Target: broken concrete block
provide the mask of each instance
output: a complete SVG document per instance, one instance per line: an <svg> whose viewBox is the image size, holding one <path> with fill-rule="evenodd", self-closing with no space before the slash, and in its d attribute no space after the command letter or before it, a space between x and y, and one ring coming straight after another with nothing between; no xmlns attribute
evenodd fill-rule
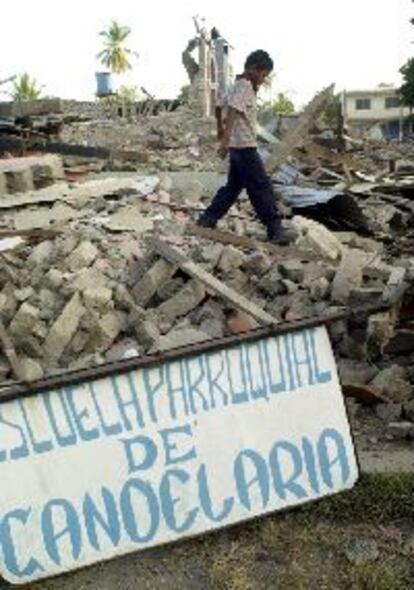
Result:
<svg viewBox="0 0 414 590"><path fill-rule="evenodd" d="M410 440L414 439L414 423L405 421L406 422L393 422L388 425L387 430L387 434L391 435L394 438L398 440Z"/></svg>
<svg viewBox="0 0 414 590"><path fill-rule="evenodd" d="M397 365L392 365L379 373L370 383L370 385L389 400L397 403L406 401L412 396L413 387L406 379L406 371L404 368Z"/></svg>
<svg viewBox="0 0 414 590"><path fill-rule="evenodd" d="M208 335L201 331L193 328L186 328L182 329L177 329L173 330L164 336L161 336L157 344L150 352L152 353L165 351L206 341L210 339Z"/></svg>
<svg viewBox="0 0 414 590"><path fill-rule="evenodd" d="M42 242L35 247L30 255L28 259L28 263L30 267L41 266L46 265L50 262L53 257L55 248L52 241L47 240Z"/></svg>
<svg viewBox="0 0 414 590"><path fill-rule="evenodd" d="M279 264L279 270L281 275L286 278L293 282L302 283L304 279L305 273L305 265L299 260L293 260L286 260Z"/></svg>
<svg viewBox="0 0 414 590"><path fill-rule="evenodd" d="M414 422L414 400L411 400L404 403L403 406L404 415L409 421Z"/></svg>
<svg viewBox="0 0 414 590"><path fill-rule="evenodd" d="M89 352L105 352L114 342L121 332L126 326L126 314L118 311L110 311L101 318L88 343L86 351Z"/></svg>
<svg viewBox="0 0 414 590"><path fill-rule="evenodd" d="M152 229L155 223L149 218L143 216L139 207L135 205L129 205L119 209L113 214L110 217L104 224L109 230L114 232L131 231L135 232L137 234L142 234Z"/></svg>
<svg viewBox="0 0 414 590"><path fill-rule="evenodd" d="M77 330L80 321L85 311L80 295L76 293L65 307L62 313L54 323L48 335L44 344L44 356L53 363L58 361Z"/></svg>
<svg viewBox="0 0 414 590"><path fill-rule="evenodd" d="M215 339L222 338L225 333L225 326L221 320L217 319L213 319L209 320L204 320L200 325L200 330L209 336L210 338Z"/></svg>
<svg viewBox="0 0 414 590"><path fill-rule="evenodd" d="M366 344L367 348L372 354L377 353L381 354L384 349L395 333L395 326L397 318L394 310L383 312L370 316L368 320Z"/></svg>
<svg viewBox="0 0 414 590"><path fill-rule="evenodd" d="M45 277L45 286L55 290L59 288L62 284L64 279L64 276L62 272L55 268L51 268Z"/></svg>
<svg viewBox="0 0 414 590"><path fill-rule="evenodd" d="M258 284L259 289L260 289L267 295L271 297L275 297L283 294L287 292L286 287L283 282L282 277L278 270L274 269L262 277Z"/></svg>
<svg viewBox="0 0 414 590"><path fill-rule="evenodd" d="M99 251L94 244L88 241L85 241L80 243L78 247L71 253L67 261L69 268L72 272L77 271L83 268L88 267L92 264L98 255Z"/></svg>
<svg viewBox="0 0 414 590"><path fill-rule="evenodd" d="M6 176L5 175L3 172L0 172L0 198L8 193Z"/></svg>
<svg viewBox="0 0 414 590"><path fill-rule="evenodd" d="M343 246L339 239L330 231L326 227L319 223L299 216L295 216L292 221L292 227L299 235L296 241L297 246L305 250L310 250L332 260L336 260L340 258L343 250Z"/></svg>
<svg viewBox="0 0 414 590"><path fill-rule="evenodd" d="M341 382L343 385L348 384L360 384L364 385L373 380L378 373L378 369L364 361L360 362L349 359L340 359L338 362L338 368Z"/></svg>
<svg viewBox="0 0 414 590"><path fill-rule="evenodd" d="M14 296L15 286L9 281L4 287L1 293L0 302L0 315L2 319L6 325L10 322L15 315L18 307L18 303Z"/></svg>
<svg viewBox="0 0 414 590"><path fill-rule="evenodd" d="M365 256L361 256L359 251L352 249L346 249L343 253L341 261L336 273L333 281L331 297L333 302L345 304L348 301L351 289L355 289L361 286L363 278L362 272L365 262Z"/></svg>
<svg viewBox="0 0 414 590"><path fill-rule="evenodd" d="M288 279L282 279L282 282L285 287L287 295L288 294L292 294L297 292L299 288L299 285L296 283Z"/></svg>
<svg viewBox="0 0 414 590"><path fill-rule="evenodd" d="M187 314L200 304L205 297L206 291L202 283L196 280L190 280L175 296L160 305L156 310L156 312L162 322L173 323L178 318Z"/></svg>
<svg viewBox="0 0 414 590"><path fill-rule="evenodd" d="M243 270L247 270L246 271L260 277L270 270L272 264L269 258L265 253L261 252L254 252L247 256L243 265Z"/></svg>
<svg viewBox="0 0 414 590"><path fill-rule="evenodd" d="M352 304L357 306L375 303L377 301L381 299L384 291L384 289L373 287L362 287L358 288L351 288L349 296L349 302Z"/></svg>
<svg viewBox="0 0 414 590"><path fill-rule="evenodd" d="M33 172L31 168L27 168L25 169L16 170L10 171L6 171L5 174L8 192L13 194L16 193L21 193L30 191L34 189Z"/></svg>
<svg viewBox="0 0 414 590"><path fill-rule="evenodd" d="M30 382L42 379L44 374L43 370L41 366L38 362L33 359L29 357L24 357L19 359L19 363L22 379L22 380L26 382Z"/></svg>
<svg viewBox="0 0 414 590"><path fill-rule="evenodd" d="M317 279L310 284L309 289L310 296L313 301L317 301L324 300L328 298L331 290L331 285L327 278L323 277Z"/></svg>
<svg viewBox="0 0 414 590"><path fill-rule="evenodd" d="M233 246L229 245L224 248L222 254L218 263L218 269L226 274L231 272L241 267L246 260L246 256L240 251Z"/></svg>
<svg viewBox="0 0 414 590"><path fill-rule="evenodd" d="M83 268L76 274L74 279L71 284L71 288L72 292L77 290L83 292L91 286L93 285L96 288L103 288L107 287L108 283L108 279L102 272L97 269L93 268Z"/></svg>
<svg viewBox="0 0 414 590"><path fill-rule="evenodd" d="M30 298L34 293L35 292L33 288L29 286L30 287L23 288L25 289L16 290L14 294L15 297L18 302L23 302Z"/></svg>
<svg viewBox="0 0 414 590"><path fill-rule="evenodd" d="M397 422L401 419L403 407L401 403L387 403L383 404L378 404L375 409L376 414L383 422L388 423Z"/></svg>
<svg viewBox="0 0 414 590"><path fill-rule="evenodd" d="M174 296L184 285L184 279L180 277L170 279L170 280L166 282L159 288L157 292L157 296L162 302L167 300Z"/></svg>
<svg viewBox="0 0 414 590"><path fill-rule="evenodd" d="M314 311L313 306L309 299L308 294L304 291L298 291L290 297L288 310L286 311L285 318L287 321L291 321L295 320L300 319L314 315Z"/></svg>
<svg viewBox="0 0 414 590"><path fill-rule="evenodd" d="M209 245L202 247L196 258L199 262L203 263L207 263L212 267L210 268L215 268L217 265L223 252L224 248L223 244L209 244Z"/></svg>
<svg viewBox="0 0 414 590"><path fill-rule="evenodd" d="M150 320L146 320L141 322L137 322L135 326L135 333L139 344L141 344L146 350L150 349L156 345L160 337L160 332L156 323Z"/></svg>
<svg viewBox="0 0 414 590"><path fill-rule="evenodd" d="M17 312L9 326L8 330L12 336L21 339L29 335L39 318L40 310L26 302L24 302L19 308Z"/></svg>
<svg viewBox="0 0 414 590"><path fill-rule="evenodd" d="M145 274L136 284L133 288L132 291L133 296L136 303L141 306L145 306L155 294L159 288L175 274L176 267L163 259L161 257Z"/></svg>
<svg viewBox="0 0 414 590"><path fill-rule="evenodd" d="M112 300L112 290L104 287L99 287L91 286L83 291L83 300L86 308L91 309L91 308L95 309L101 313L108 311L111 306Z"/></svg>
<svg viewBox="0 0 414 590"><path fill-rule="evenodd" d="M133 339L129 338L123 340L119 342L113 346L106 352L105 357L108 362L117 362L115 361L130 359L139 357L141 354L141 349Z"/></svg>

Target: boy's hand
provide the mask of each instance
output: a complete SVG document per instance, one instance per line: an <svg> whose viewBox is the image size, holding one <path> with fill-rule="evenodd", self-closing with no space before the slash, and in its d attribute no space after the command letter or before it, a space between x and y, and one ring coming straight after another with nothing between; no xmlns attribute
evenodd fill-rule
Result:
<svg viewBox="0 0 414 590"><path fill-rule="evenodd" d="M223 138L218 149L218 154L220 158L224 160L227 156L229 152L229 142L224 139Z"/></svg>

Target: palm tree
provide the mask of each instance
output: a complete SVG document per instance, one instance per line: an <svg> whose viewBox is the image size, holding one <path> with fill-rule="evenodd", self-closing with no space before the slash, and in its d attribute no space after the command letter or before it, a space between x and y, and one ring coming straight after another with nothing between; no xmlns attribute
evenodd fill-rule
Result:
<svg viewBox="0 0 414 590"><path fill-rule="evenodd" d="M131 33L130 27L120 25L117 21L113 20L107 30L102 31L98 34L104 39L104 48L97 56L103 65L109 68L114 74L121 74L132 68L129 58L130 55L136 55L134 52L124 46L124 43Z"/></svg>
<svg viewBox="0 0 414 590"><path fill-rule="evenodd" d="M41 94L41 88L35 78L31 78L29 74L26 72L19 76L13 83L13 89L11 93L12 97L14 101L22 101L35 100L39 98Z"/></svg>

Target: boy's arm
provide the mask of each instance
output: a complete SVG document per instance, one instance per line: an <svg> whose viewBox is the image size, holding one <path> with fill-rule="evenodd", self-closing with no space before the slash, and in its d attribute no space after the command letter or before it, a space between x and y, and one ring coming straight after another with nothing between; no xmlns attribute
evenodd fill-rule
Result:
<svg viewBox="0 0 414 590"><path fill-rule="evenodd" d="M221 106L216 106L215 111L216 122L217 128L217 135L219 142L222 138L224 133L224 125L222 116L223 112L223 110Z"/></svg>
<svg viewBox="0 0 414 590"><path fill-rule="evenodd" d="M223 158L225 158L229 150L230 139L237 113L237 110L232 107L228 107L226 120L223 126L223 132L219 149L219 155Z"/></svg>

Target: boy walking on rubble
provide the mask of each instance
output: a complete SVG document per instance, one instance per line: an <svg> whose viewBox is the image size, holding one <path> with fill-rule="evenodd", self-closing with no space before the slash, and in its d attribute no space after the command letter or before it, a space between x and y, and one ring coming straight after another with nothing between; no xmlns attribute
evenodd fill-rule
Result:
<svg viewBox="0 0 414 590"><path fill-rule="evenodd" d="M223 218L237 200L242 190L245 189L259 219L266 227L268 240L278 244L287 244L294 239L293 233L285 230L282 226L271 181L266 173L263 162L257 150L256 125L257 93L259 88L273 69L273 61L265 51L257 50L249 55L245 63L244 73L238 76L226 99L226 118L224 123L221 118L222 109L218 108L216 112L220 144L219 155L224 159L230 152L230 163L227 182L217 193L208 207L198 220L198 225L209 228L215 228L219 219Z"/></svg>

